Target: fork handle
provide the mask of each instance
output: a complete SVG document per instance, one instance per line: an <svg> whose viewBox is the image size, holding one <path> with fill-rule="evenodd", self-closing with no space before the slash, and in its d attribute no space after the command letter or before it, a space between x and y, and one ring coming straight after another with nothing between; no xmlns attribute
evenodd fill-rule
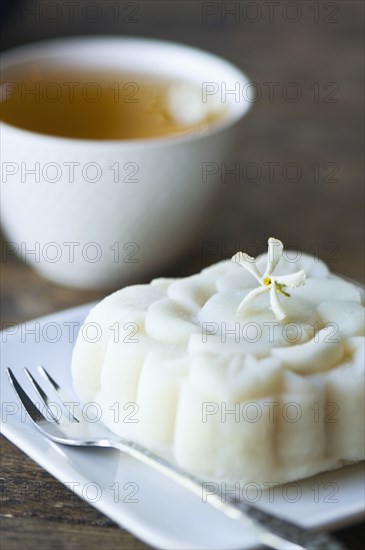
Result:
<svg viewBox="0 0 365 550"><path fill-rule="evenodd" d="M231 498L226 498L219 486L217 492L210 494L207 503L218 509L232 519L239 520L255 532L259 542L271 548L279 550L326 550L344 550L344 546L331 535L324 532L319 533L313 532L261 510L243 501L237 501ZM202 500L204 490L204 481L192 475L174 464L153 453L136 443L120 439L111 442L114 447L136 458L193 493Z"/></svg>

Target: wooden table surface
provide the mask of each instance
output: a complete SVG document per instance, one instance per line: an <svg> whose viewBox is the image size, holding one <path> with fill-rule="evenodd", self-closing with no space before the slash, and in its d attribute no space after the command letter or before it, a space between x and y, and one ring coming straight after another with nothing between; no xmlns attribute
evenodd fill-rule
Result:
<svg viewBox="0 0 365 550"><path fill-rule="evenodd" d="M47 1L27 2L10 14L3 29L1 49L44 38L77 34L104 34L135 35L172 40L200 47L227 58L245 71L261 95L241 125L231 162L239 162L240 173L239 182L231 178L222 183L219 197L209 219L189 251L160 275L186 275L223 258L253 242L263 247L268 236L276 236L304 251L315 253L329 263L332 269L359 280L363 279L363 163L364 159L363 82L364 57L362 51L364 3L360 0L325 2L305 1L268 3L263 2L133 1L137 14L134 22L127 22L125 2L119 2L121 12L118 21L113 20L110 1L99 2L103 17L91 24L77 9L72 22L65 15L52 22L46 11L36 19L29 17L24 24L24 8L37 4L45 9ZM1 443L2 475L2 549L94 548L143 550L146 546L68 491L3 437ZM2 321L18 323L53 311L104 297L105 292L68 289L49 283L17 259L2 260ZM337 531L337 535L350 549L364 548L364 531L357 525ZM213 250L208 260L202 251L208 242ZM48 498L40 498L39 486L47 489ZM295 181L293 170L299 170L302 176ZM236 11L233 16L226 12L232 4ZM66 9L59 0L60 10Z"/></svg>

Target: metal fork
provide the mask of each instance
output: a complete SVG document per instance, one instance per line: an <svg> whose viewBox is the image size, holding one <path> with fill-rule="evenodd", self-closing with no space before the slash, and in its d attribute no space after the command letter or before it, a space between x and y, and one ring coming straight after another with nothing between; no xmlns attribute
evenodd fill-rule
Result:
<svg viewBox="0 0 365 550"><path fill-rule="evenodd" d="M43 381L43 387L48 387L46 392L27 368L24 369L27 377L40 401L40 408L37 407L20 384L11 369L6 369L9 379L19 399L36 427L45 437L59 444L84 447L112 447L124 452L163 474L200 498L204 495L205 482L138 444L124 439L116 435L100 422L86 422L81 410L44 368L40 366L38 371ZM344 546L327 533L312 532L260 510L244 501L238 501L231 496L223 493L218 487L216 494L209 493L209 498L206 502L218 509L230 518L238 520L255 533L259 542L270 548L281 550L343 550ZM62 414L55 415L51 408L55 401L51 399L50 394L56 397ZM72 413L66 404L73 403ZM44 412L39 411L44 407Z"/></svg>

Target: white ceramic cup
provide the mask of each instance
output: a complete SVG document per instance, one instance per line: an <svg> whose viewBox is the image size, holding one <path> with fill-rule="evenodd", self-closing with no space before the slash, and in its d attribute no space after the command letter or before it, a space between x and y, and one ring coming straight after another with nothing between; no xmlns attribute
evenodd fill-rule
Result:
<svg viewBox="0 0 365 550"><path fill-rule="evenodd" d="M251 106L242 92L249 85L246 76L231 64L213 55L187 46L141 38L87 37L46 41L10 50L2 56L2 66L4 70L25 64L50 64L54 67L67 65L91 69L112 69L116 71L151 73L203 86L207 96L213 95L225 104L226 115L206 133L194 133L177 137L112 141L73 139L44 135L1 123L1 212L3 228L6 236L5 257L16 253L47 278L61 284L86 288L108 288L141 279L150 273L163 272L163 267L174 259L199 236L198 229L218 183L218 173L214 176L215 167L226 158L232 141L234 125Z"/></svg>

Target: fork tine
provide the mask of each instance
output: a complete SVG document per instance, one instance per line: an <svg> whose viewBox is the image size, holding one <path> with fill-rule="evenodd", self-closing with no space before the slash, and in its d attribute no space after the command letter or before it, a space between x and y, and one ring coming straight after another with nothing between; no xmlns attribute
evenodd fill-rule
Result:
<svg viewBox="0 0 365 550"><path fill-rule="evenodd" d="M57 395L64 409L67 413L69 421L72 418L74 421L79 422L78 418L72 413L69 407L67 407L66 403L72 403L75 409L80 412L80 415L82 415L82 412L65 390L61 388L57 382L53 378L46 370L42 365L38 365L38 371L44 379L50 386Z"/></svg>
<svg viewBox="0 0 365 550"><path fill-rule="evenodd" d="M55 422L59 423L59 419L54 415L49 405L50 405L51 401L47 395L26 367L24 367L24 370L31 383L39 398L45 407L45 409L50 415L53 419Z"/></svg>
<svg viewBox="0 0 365 550"><path fill-rule="evenodd" d="M31 419L35 424L41 420L48 421L37 407L24 391L10 368L7 368L7 374L11 384L18 397Z"/></svg>
<svg viewBox="0 0 365 550"><path fill-rule="evenodd" d="M42 365L39 365L38 367L38 371L45 377L47 381L51 384L55 391L60 392L61 390L60 386L46 370Z"/></svg>

